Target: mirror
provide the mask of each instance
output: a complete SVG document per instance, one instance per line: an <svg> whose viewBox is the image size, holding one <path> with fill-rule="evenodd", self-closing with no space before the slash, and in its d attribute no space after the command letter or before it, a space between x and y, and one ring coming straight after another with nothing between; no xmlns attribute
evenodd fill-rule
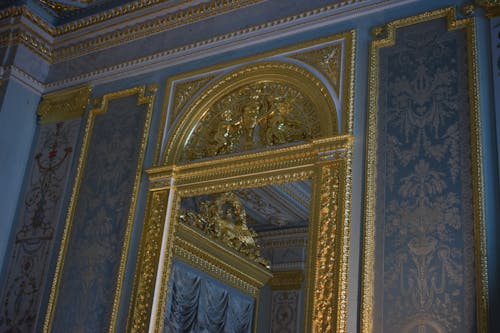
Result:
<svg viewBox="0 0 500 333"><path fill-rule="evenodd" d="M179 199L175 218L179 224L168 286L166 308L163 320L163 332L302 332L304 325L304 313L307 285L307 247L309 231L312 180L302 180L250 188L240 188L230 191L187 196ZM217 270L210 270L199 263L206 254L228 263L235 259L231 266L239 272L232 272L230 267L224 269L223 265ZM258 288L253 292L231 277L240 273L249 275L261 281L255 284ZM200 253L188 256L181 249L190 252L190 246L200 249Z"/></svg>

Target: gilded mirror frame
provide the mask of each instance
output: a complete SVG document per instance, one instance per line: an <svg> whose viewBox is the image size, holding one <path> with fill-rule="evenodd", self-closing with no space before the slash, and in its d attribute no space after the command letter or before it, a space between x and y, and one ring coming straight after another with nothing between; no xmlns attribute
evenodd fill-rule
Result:
<svg viewBox="0 0 500 333"><path fill-rule="evenodd" d="M178 223L176 216L181 197L192 196L302 180L311 179L313 184L311 203L311 223L309 232L307 266L308 276L306 288L305 318L304 325L307 332L345 331L347 304L347 288L348 248L350 217L351 169L351 152L353 139L349 134L325 139L314 140L308 143L231 157L226 157L167 168L159 167L148 170L151 184L148 199L148 215L145 225L146 230L142 240L141 251L158 251L162 247L157 259L159 263L157 270L158 277L155 282L156 271L151 270L152 259L143 260L136 301L131 309L134 314L129 329L133 331L147 331L149 324L154 332L161 332L166 303L168 281L174 253L174 240ZM156 296L142 297L147 295L147 287L153 284ZM163 235L164 243L151 241L160 231ZM148 312L142 312L151 301L153 306ZM168 226L163 230L165 218ZM138 255L143 258L144 252Z"/></svg>

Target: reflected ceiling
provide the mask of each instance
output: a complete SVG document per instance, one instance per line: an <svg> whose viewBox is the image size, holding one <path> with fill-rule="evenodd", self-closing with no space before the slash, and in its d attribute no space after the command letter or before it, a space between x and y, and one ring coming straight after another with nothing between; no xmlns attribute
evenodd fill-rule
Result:
<svg viewBox="0 0 500 333"><path fill-rule="evenodd" d="M241 189L233 192L238 196L245 208L248 226L259 232L288 228L298 228L307 227L309 218L309 209L311 193L311 182L308 180L297 182L271 185L258 188ZM211 200L211 196L199 196L191 198L184 198L182 201L182 208L199 212L198 206L200 202L204 201Z"/></svg>

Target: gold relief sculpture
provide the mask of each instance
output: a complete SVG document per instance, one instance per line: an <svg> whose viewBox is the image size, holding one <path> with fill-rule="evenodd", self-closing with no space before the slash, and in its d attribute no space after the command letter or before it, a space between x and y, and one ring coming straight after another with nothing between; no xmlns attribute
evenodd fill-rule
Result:
<svg viewBox="0 0 500 333"><path fill-rule="evenodd" d="M344 268L340 265L342 256L340 252L342 248L340 245L342 241L341 228L342 205L341 176L342 165L336 163L321 168L320 180L322 185L319 200L319 221L317 229L317 242L312 251L316 252L317 261L311 264L315 272L315 276L313 297L310 300L313 310L312 324L313 332L345 332L345 321L339 319L346 315L339 310L339 305L343 300L338 298L340 290L339 285L339 278L342 274ZM334 272L341 273L336 276Z"/></svg>
<svg viewBox="0 0 500 333"><path fill-rule="evenodd" d="M221 155L291 142L312 139L320 136L320 126L315 107L310 99L293 87L284 84L271 82L264 82L246 86L225 96L215 103L190 136L186 145L182 160L187 161L212 156Z"/></svg>
<svg viewBox="0 0 500 333"><path fill-rule="evenodd" d="M389 22L384 28L377 28L381 33L376 35L381 39L372 41L370 47L369 70L369 85L367 142L365 186L366 190L363 245L361 289L361 333L374 333L375 265L375 226L375 218L377 159L377 142L379 78L379 68L380 64L379 53L382 48L392 46L396 43L396 29L405 27L437 19L446 18L448 32L462 28L466 32L468 84L470 109L471 148L474 233L474 259L476 298L476 316L478 332L488 332L488 289L485 228L482 164L482 148L481 141L477 64L477 51L474 18L457 19L454 7L448 7ZM425 260L429 260L428 254L435 250L435 240L430 239L417 239L407 245L409 254L416 263L416 270L418 270L418 283L429 284L425 279L422 267ZM494 8L494 3L499 1L476 1L476 4ZM418 291L425 290L425 292L434 293L428 285L417 286ZM449 258L446 250L439 253L440 259L444 262ZM416 319L429 322L433 320L428 316ZM423 169L427 168L426 163L420 163L417 167ZM431 283L433 288L437 288L437 280ZM408 324L407 329L412 326ZM424 300L425 296L419 299Z"/></svg>
<svg viewBox="0 0 500 333"><path fill-rule="evenodd" d="M57 122L69 119L81 117L89 102L90 98L90 93L91 89L88 85L83 87L77 87L44 95L39 105L37 113L40 118L40 123L44 124L46 123Z"/></svg>
<svg viewBox="0 0 500 333"><path fill-rule="evenodd" d="M260 256L259 246L256 241L257 233L252 229L247 227L247 219L244 207L236 195L231 192L220 194L216 200L208 201L204 201L200 203L200 214L187 210L181 211L179 217L179 222L192 227L196 228L209 237L240 253L249 259L265 267L269 267L269 262Z"/></svg>

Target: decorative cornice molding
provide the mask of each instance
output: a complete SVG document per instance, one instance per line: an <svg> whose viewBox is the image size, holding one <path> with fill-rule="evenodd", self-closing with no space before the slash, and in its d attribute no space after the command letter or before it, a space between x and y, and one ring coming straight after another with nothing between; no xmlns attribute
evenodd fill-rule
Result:
<svg viewBox="0 0 500 333"><path fill-rule="evenodd" d="M35 51L38 55L52 63L60 62L129 42L169 30L244 7L257 4L264 0L213 0L213 1L180 8L173 6L167 6L138 18L134 17L121 18L126 14L132 13L130 9L119 10L132 4L128 4L111 10L115 14L106 16L106 12L77 21L55 28L25 6L19 7L10 7L0 12L0 20L8 18L18 18L17 22L9 22L3 29L8 35L17 30L20 36L9 39L9 45L16 44L23 44ZM211 38L193 45L233 38L239 35L251 35L262 31L291 25L296 26L313 20L331 18L332 16L347 15L367 9L371 9L396 2L395 0L358 0L350 2L342 2L329 5L258 25L239 30L235 32ZM39 34L30 28L28 23L39 29ZM140 1L157 4L158 0ZM0 42L0 46L6 44L5 37ZM119 22L110 22L118 17L120 17ZM182 46L183 50L190 46ZM41 37L44 33L48 37Z"/></svg>

